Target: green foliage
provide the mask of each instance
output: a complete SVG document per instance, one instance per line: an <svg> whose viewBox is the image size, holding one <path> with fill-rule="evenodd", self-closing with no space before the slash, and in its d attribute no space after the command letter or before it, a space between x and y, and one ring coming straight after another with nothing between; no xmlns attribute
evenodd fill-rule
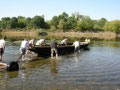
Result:
<svg viewBox="0 0 120 90"><path fill-rule="evenodd" d="M0 28L3 29L18 29L16 28L25 29L40 28L49 28L48 24L44 21L44 17L42 16L36 16L32 18L27 18L20 16L16 17L18 18L14 17L10 18L9 17L5 17L1 19L0 24Z"/></svg>
<svg viewBox="0 0 120 90"><path fill-rule="evenodd" d="M17 22L17 27L20 28L25 28L26 26L26 21L25 17L19 16L18 15Z"/></svg>
<svg viewBox="0 0 120 90"><path fill-rule="evenodd" d="M120 20L117 20L113 21L105 23L104 30L110 31L118 33L120 33Z"/></svg>
<svg viewBox="0 0 120 90"><path fill-rule="evenodd" d="M31 24L33 28L45 28L45 24L44 17L40 16L36 16L31 20Z"/></svg>
<svg viewBox="0 0 120 90"><path fill-rule="evenodd" d="M3 19L2 17L1 25L1 29L7 29L9 25L10 19L9 17L4 17Z"/></svg>
<svg viewBox="0 0 120 90"><path fill-rule="evenodd" d="M53 25L52 24L50 28L53 33L56 29L57 28Z"/></svg>
<svg viewBox="0 0 120 90"><path fill-rule="evenodd" d="M50 24L50 25L55 27L57 30L57 24L58 26L59 21L57 16L54 16L51 21Z"/></svg>
<svg viewBox="0 0 120 90"><path fill-rule="evenodd" d="M99 20L92 21L94 22L94 30L104 30L104 26L107 21L105 18L102 18Z"/></svg>
<svg viewBox="0 0 120 90"><path fill-rule="evenodd" d="M93 21L89 18L91 17L86 16L85 15L82 19L77 21L76 29L80 31L88 31L89 29L89 31L93 29L94 25L93 26Z"/></svg>
<svg viewBox="0 0 120 90"><path fill-rule="evenodd" d="M44 16L34 16L33 18L27 17L29 18L22 17L24 16L12 17L13 18L7 17L3 17L0 22L0 30L7 29L19 29L23 30L34 29L32 30L37 29L47 29L53 32L58 31L83 31L81 32L88 31L101 31L106 30L114 32L120 32L120 21L118 20L113 21L109 22L104 18L102 18L98 20L92 20L89 16L85 16L78 13L79 12L74 13L73 12L71 16L70 16L65 12L63 12L63 13L57 16L53 16L53 18L51 20L47 21L44 20ZM42 32L41 30L38 30L38 34Z"/></svg>

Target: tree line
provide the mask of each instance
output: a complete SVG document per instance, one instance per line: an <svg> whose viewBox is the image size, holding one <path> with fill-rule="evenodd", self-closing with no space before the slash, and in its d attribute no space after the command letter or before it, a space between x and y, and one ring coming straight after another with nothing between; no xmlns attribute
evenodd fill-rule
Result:
<svg viewBox="0 0 120 90"><path fill-rule="evenodd" d="M23 29L25 30L34 29L32 28L37 29L47 29L54 32L57 31L79 31L83 32L88 31L95 31L93 32L100 31L105 31L120 32L120 20L108 21L106 20L108 19L102 18L98 20L93 20L88 16L82 15L78 13L74 13L70 16L65 12L63 12L63 13L57 16L53 16L51 20L45 21L44 16L35 16L32 18L28 17L28 18L23 17L23 16L14 17L10 18L11 17L5 17L1 18L0 23L0 30L11 29Z"/></svg>

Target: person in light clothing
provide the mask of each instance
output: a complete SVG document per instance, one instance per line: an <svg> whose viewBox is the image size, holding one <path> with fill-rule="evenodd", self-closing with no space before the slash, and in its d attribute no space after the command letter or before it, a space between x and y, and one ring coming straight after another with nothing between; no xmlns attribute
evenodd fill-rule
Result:
<svg viewBox="0 0 120 90"><path fill-rule="evenodd" d="M4 53L5 49L5 41L7 37L5 36L4 35L3 39L0 40L0 63L2 61L2 57Z"/></svg>
<svg viewBox="0 0 120 90"><path fill-rule="evenodd" d="M86 42L90 43L90 39L85 39L85 43Z"/></svg>
<svg viewBox="0 0 120 90"><path fill-rule="evenodd" d="M41 39L37 41L36 45L43 46L41 45L46 45L45 40L46 39Z"/></svg>
<svg viewBox="0 0 120 90"><path fill-rule="evenodd" d="M66 37L65 39L61 41L62 46L63 45L67 45L68 39Z"/></svg>
<svg viewBox="0 0 120 90"><path fill-rule="evenodd" d="M22 58L23 60L28 49L29 43L26 39L24 39L21 44L20 49L21 55L19 59L21 59Z"/></svg>
<svg viewBox="0 0 120 90"><path fill-rule="evenodd" d="M75 45L75 52L80 51L80 42L79 41L75 41L73 44L74 47Z"/></svg>

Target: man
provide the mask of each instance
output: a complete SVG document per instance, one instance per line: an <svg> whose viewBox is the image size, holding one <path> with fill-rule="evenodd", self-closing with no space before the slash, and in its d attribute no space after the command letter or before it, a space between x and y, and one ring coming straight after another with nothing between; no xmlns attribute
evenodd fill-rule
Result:
<svg viewBox="0 0 120 90"><path fill-rule="evenodd" d="M41 45L46 45L45 40L46 39L41 39L37 41L36 45L43 46Z"/></svg>
<svg viewBox="0 0 120 90"><path fill-rule="evenodd" d="M3 39L0 40L0 63L2 61L2 57L4 53L5 49L5 41L7 37L5 36L4 35Z"/></svg>
<svg viewBox="0 0 120 90"><path fill-rule="evenodd" d="M24 39L21 44L20 48L21 56L18 58L21 59L22 57L22 61L25 57L26 51L28 50L29 42L25 39Z"/></svg>
<svg viewBox="0 0 120 90"><path fill-rule="evenodd" d="M62 46L63 45L67 45L68 39L66 37L65 39L61 41Z"/></svg>
<svg viewBox="0 0 120 90"><path fill-rule="evenodd" d="M80 51L80 42L79 41L75 41L73 44L74 47L75 45L75 52Z"/></svg>
<svg viewBox="0 0 120 90"><path fill-rule="evenodd" d="M29 45L31 48L35 46L35 43L36 39L35 38L29 41Z"/></svg>
<svg viewBox="0 0 120 90"><path fill-rule="evenodd" d="M58 56L57 45L58 45L56 40L55 40L51 43L50 47L51 45L51 56L52 58L55 51L55 53L56 59Z"/></svg>
<svg viewBox="0 0 120 90"><path fill-rule="evenodd" d="M36 45L35 44L36 39L35 38L29 41L29 45L28 48L32 48ZM29 55L31 54L31 51L29 50L27 50L26 54Z"/></svg>

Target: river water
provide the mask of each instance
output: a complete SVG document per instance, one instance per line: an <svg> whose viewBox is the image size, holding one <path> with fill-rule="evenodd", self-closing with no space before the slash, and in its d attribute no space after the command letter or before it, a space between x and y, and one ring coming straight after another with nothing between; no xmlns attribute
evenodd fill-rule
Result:
<svg viewBox="0 0 120 90"><path fill-rule="evenodd" d="M9 72L3 69L0 69L0 90L28 90L78 90L119 90L120 88L120 42L118 41L92 41L90 45L89 46L89 50L85 51L81 51L80 53L71 54L63 56L59 56L59 58L57 59L45 58L34 56L31 57L32 61L28 61L19 63L20 69L19 71ZM4 62L8 63L12 61L16 61L20 54L19 50L20 42L21 41L7 41L7 44L5 53L3 57Z"/></svg>

